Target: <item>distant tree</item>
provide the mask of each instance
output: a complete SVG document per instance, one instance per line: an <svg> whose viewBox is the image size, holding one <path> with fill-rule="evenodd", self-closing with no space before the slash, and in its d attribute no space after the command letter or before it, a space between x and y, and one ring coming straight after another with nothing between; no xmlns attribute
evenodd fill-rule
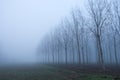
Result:
<svg viewBox="0 0 120 80"><path fill-rule="evenodd" d="M79 33L80 29L78 18L78 14L77 16L75 11L72 11L72 15L73 23L73 29L75 37L77 47L78 57L78 63L81 64L81 58L80 45L80 31Z"/></svg>
<svg viewBox="0 0 120 80"><path fill-rule="evenodd" d="M65 19L61 24L62 33L62 37L63 45L65 53L65 61L67 65L68 63L68 49L69 45L68 47L69 39L69 30L68 32L69 28L68 30L69 27L67 19Z"/></svg>

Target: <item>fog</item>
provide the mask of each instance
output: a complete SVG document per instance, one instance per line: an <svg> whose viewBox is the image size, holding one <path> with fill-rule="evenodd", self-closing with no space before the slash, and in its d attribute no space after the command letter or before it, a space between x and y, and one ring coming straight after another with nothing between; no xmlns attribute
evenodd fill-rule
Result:
<svg viewBox="0 0 120 80"><path fill-rule="evenodd" d="M79 6L83 6L83 1L81 0L42 0L0 0L0 48L1 52L0 55L2 63L10 63L29 62L36 62L37 60L36 50L42 37L54 27L64 16L68 15L72 8Z"/></svg>

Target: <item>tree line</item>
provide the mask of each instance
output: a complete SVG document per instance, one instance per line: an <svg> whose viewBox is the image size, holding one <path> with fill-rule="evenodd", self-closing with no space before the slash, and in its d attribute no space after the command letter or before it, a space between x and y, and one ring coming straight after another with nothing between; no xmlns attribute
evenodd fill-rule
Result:
<svg viewBox="0 0 120 80"><path fill-rule="evenodd" d="M79 9L76 9L72 10L70 16L63 19L55 28L55 29L45 36L44 37L40 44L38 48L38 52L40 55L40 61L44 63L63 64L97 64L101 65L108 64L113 64L117 65L120 64L120 19L120 8L119 1L97 0L87 0L88 4L85 11L82 10L78 8Z"/></svg>

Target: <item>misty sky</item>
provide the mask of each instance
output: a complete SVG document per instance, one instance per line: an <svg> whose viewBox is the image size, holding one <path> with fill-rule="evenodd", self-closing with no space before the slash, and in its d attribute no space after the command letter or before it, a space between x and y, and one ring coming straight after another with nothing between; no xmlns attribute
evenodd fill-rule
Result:
<svg viewBox="0 0 120 80"><path fill-rule="evenodd" d="M36 56L35 55L36 49L39 43L41 38L56 25L60 22L61 19L70 14L71 9L77 6L83 6L83 1L81 0L0 0L0 46L2 50L4 57L10 61L14 61L13 60L17 62L20 61L35 61Z"/></svg>

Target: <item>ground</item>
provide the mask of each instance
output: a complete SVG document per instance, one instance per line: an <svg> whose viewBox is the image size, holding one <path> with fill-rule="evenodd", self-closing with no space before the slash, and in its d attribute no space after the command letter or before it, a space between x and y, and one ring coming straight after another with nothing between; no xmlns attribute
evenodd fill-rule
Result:
<svg viewBox="0 0 120 80"><path fill-rule="evenodd" d="M38 66L29 66L29 67L27 66L17 67L1 68L0 71L0 80L113 80L113 76L112 75L104 74L94 74L94 72L89 73L85 71L80 71L81 69L78 70L77 68L73 67L62 66L50 65L40 65Z"/></svg>

